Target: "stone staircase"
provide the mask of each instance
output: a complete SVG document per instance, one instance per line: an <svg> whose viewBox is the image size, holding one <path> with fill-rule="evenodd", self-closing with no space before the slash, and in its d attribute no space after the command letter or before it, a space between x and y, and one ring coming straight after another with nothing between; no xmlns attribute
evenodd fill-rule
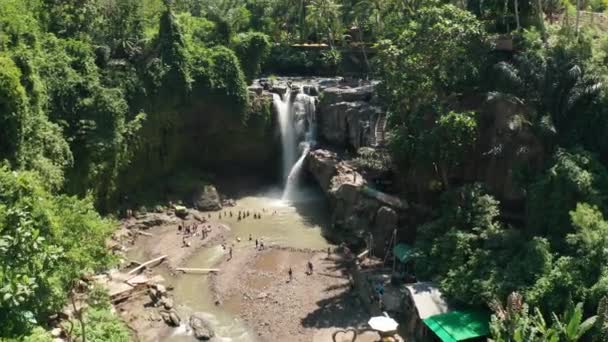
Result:
<svg viewBox="0 0 608 342"><path fill-rule="evenodd" d="M379 147L384 146L385 142L385 138L387 122L386 114L384 113L380 113L377 118L374 130L374 138L372 144L373 147Z"/></svg>

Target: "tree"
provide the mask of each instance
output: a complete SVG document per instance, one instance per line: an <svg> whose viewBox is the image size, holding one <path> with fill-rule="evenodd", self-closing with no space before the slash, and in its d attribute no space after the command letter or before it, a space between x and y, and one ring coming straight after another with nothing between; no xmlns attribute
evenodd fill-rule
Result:
<svg viewBox="0 0 608 342"><path fill-rule="evenodd" d="M80 200L73 197L52 195L48 190L39 176L31 172L15 172L4 166L0 168L0 261L0 275L4 281L0 291L0 319L3 323L0 327L0 336L12 336L26 332L35 324L62 307L66 300L68 290L74 280L85 274L95 272L110 265L113 259L105 246L105 242L114 228L114 224L111 220L103 219L96 213L90 200Z"/></svg>
<svg viewBox="0 0 608 342"><path fill-rule="evenodd" d="M389 109L399 114L402 119L413 113L419 113L423 107L444 103L451 94L458 93L475 83L479 75L479 69L483 63L484 40L485 34L480 22L471 14L451 5L429 6L422 8L402 24L403 28L398 38L380 41L377 62L377 67L382 78L384 91Z"/></svg>
<svg viewBox="0 0 608 342"><path fill-rule="evenodd" d="M181 28L170 6L169 5L161 17L158 37L160 54L160 61L165 71L165 76L164 86L169 92L176 93L183 92L187 93L190 89L191 79L189 73L187 51Z"/></svg>
<svg viewBox="0 0 608 342"><path fill-rule="evenodd" d="M268 37L264 34L256 32L240 33L233 40L234 50L238 57L241 63L241 67L245 73L246 81L249 83L260 74L262 65L270 53L271 44Z"/></svg>
<svg viewBox="0 0 608 342"><path fill-rule="evenodd" d="M578 150L568 151L559 149L554 156L554 164L535 182L530 186L527 204L527 219L528 229L535 234L549 237L556 247L563 249L566 235L573 232L569 211L574 210L578 202L583 202L595 205L602 209L606 208L606 196L600 189L606 188L608 184L608 172L597 160L594 156L584 151Z"/></svg>
<svg viewBox="0 0 608 342"><path fill-rule="evenodd" d="M335 0L311 0L310 4L307 7L307 12L306 21L315 27L316 32L321 32L326 31L328 43L333 51L334 47L334 43L341 31L341 5L335 2Z"/></svg>
<svg viewBox="0 0 608 342"><path fill-rule="evenodd" d="M426 148L422 148L419 152L421 159L425 156L433 158L433 163L439 166L442 180L446 189L449 189L449 172L463 161L466 155L472 151L475 145L478 133L475 113L471 112L457 113L452 111L439 117L430 133L429 141L422 144L431 148L425 152Z"/></svg>

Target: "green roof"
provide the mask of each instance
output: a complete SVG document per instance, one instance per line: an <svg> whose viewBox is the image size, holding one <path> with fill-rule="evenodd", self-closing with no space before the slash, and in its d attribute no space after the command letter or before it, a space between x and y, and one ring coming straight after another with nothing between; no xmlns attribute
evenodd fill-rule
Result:
<svg viewBox="0 0 608 342"><path fill-rule="evenodd" d="M479 311L464 310L460 311L453 311L448 313L432 316L422 321L444 342L457 342L489 335L489 314Z"/></svg>
<svg viewBox="0 0 608 342"><path fill-rule="evenodd" d="M393 253L398 260L403 263L407 262L409 260L413 257L414 253L413 247L409 245L401 243L396 245L393 250Z"/></svg>

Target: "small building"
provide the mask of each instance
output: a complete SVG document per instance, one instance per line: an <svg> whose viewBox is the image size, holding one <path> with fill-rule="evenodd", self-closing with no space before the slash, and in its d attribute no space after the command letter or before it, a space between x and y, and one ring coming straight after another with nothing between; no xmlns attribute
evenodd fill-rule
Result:
<svg viewBox="0 0 608 342"><path fill-rule="evenodd" d="M489 334L489 315L483 312L469 309L457 310L449 304L437 286L430 282L420 282L406 285L406 294L404 302L404 308L407 334L415 341L444 342L452 342L465 341L469 342L484 341Z"/></svg>

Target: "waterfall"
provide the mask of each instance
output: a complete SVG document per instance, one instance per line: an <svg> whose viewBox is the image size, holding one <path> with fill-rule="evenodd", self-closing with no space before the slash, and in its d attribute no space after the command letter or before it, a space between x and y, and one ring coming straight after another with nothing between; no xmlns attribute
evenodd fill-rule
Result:
<svg viewBox="0 0 608 342"><path fill-rule="evenodd" d="M284 95L284 98L277 94L273 94L273 102L278 115L281 136L282 154L282 180L286 181L292 166L296 161L296 137L294 124L292 119L291 102L291 98L289 88Z"/></svg>
<svg viewBox="0 0 608 342"><path fill-rule="evenodd" d="M282 178L285 183L283 196L283 200L292 200L297 188L297 182L300 176L305 158L316 138L316 98L300 92L292 99L289 88L283 99L277 94L273 94L274 105L278 114L281 135L282 151ZM297 150L298 142L302 142L301 146L300 157L296 160L298 151Z"/></svg>
<svg viewBox="0 0 608 342"><path fill-rule="evenodd" d="M303 143L304 145L303 151L300 157L297 161L293 166L287 179L282 198L284 200L293 200L295 192L297 188L297 184L304 162L304 160L310 149L310 147L307 143Z"/></svg>

